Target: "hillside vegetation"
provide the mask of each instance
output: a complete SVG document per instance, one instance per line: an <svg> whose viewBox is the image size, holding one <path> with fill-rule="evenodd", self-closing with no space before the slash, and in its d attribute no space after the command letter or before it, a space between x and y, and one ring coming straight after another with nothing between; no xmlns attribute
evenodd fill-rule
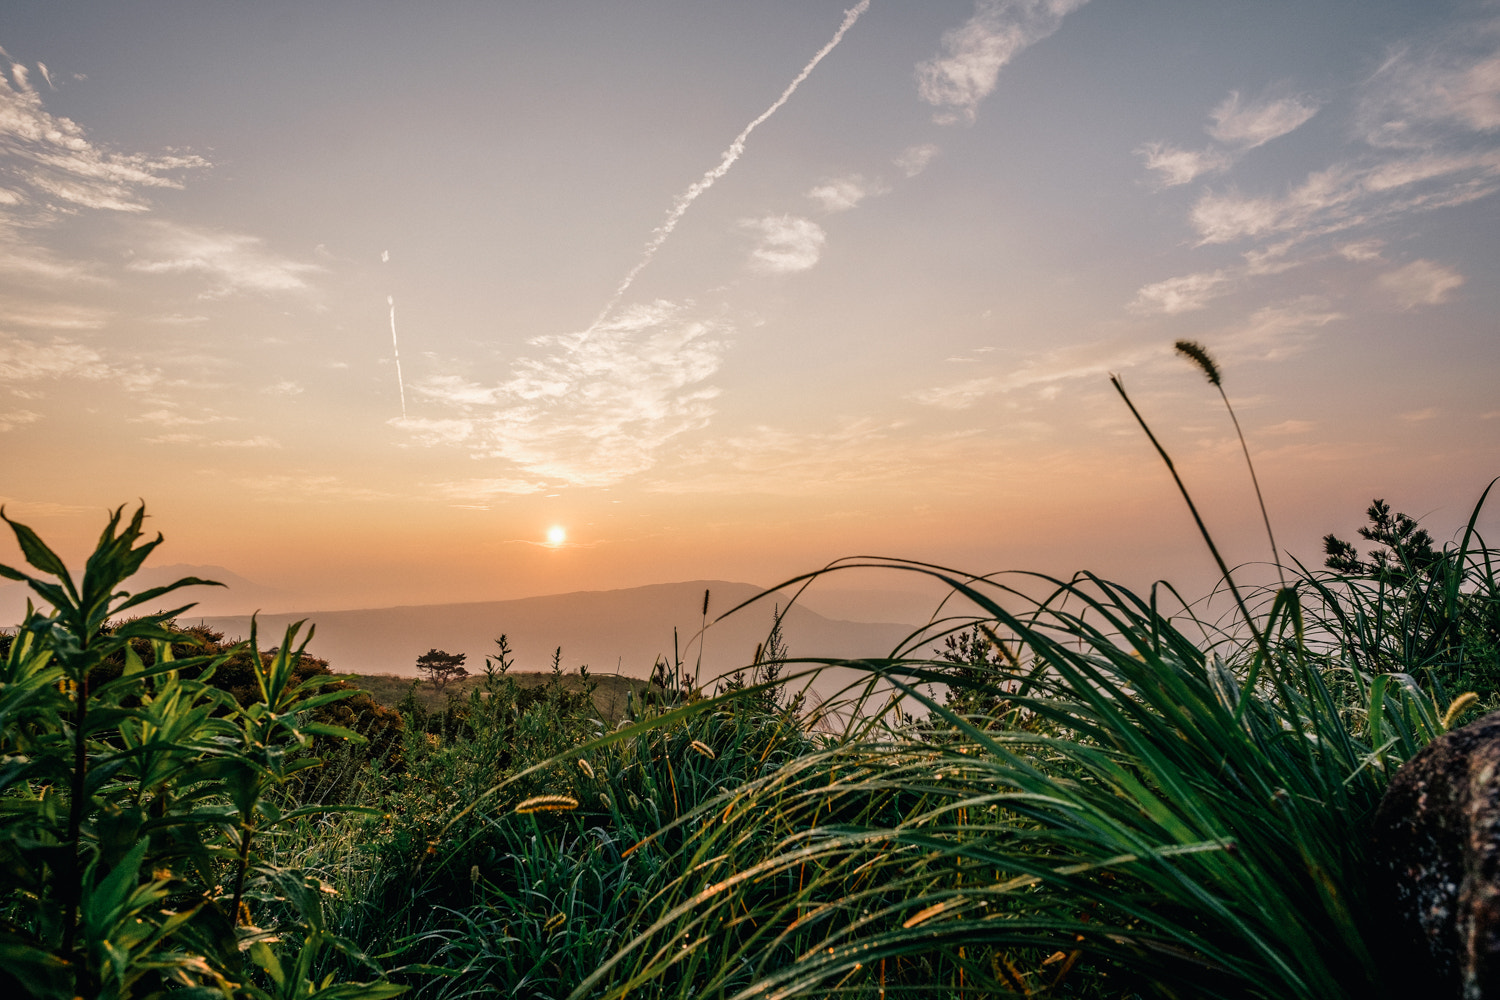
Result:
<svg viewBox="0 0 1500 1000"><path fill-rule="evenodd" d="M1064 581L1022 572L984 577L899 559L844 563L936 578L979 613L935 620L883 657L852 661L793 656L775 627L742 671L698 685L690 665L662 661L648 684L562 672L518 676L503 635L476 676L442 691L359 677L373 698L308 654L300 626L231 645L211 629L176 629L173 612L134 616L190 580L131 594L128 581L159 542L142 536L143 511L115 511L80 581L32 530L8 519L30 568L0 567L46 602L3 641L0 697L0 982L8 994L46 997L423 998L1075 997L1380 998L1392 996L1365 872L1365 828L1393 772L1431 740L1496 704L1500 667L1500 555L1476 530L1487 488L1458 538L1440 546L1379 503L1371 507L1373 552L1329 538L1330 569L1282 568L1283 584L1247 593L1224 567L1231 615L1208 619L1163 584L1139 595L1086 573ZM850 682L830 696L830 667Z"/></svg>

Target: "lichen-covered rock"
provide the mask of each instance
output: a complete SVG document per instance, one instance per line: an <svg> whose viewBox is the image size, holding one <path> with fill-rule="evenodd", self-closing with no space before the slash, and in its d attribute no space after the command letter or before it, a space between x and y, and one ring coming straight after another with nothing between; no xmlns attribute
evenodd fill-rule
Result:
<svg viewBox="0 0 1500 1000"><path fill-rule="evenodd" d="M1500 711L1443 736L1410 760L1394 777L1374 817L1371 846L1372 894L1385 940L1378 942L1395 988L1393 995L1500 1000Z"/></svg>

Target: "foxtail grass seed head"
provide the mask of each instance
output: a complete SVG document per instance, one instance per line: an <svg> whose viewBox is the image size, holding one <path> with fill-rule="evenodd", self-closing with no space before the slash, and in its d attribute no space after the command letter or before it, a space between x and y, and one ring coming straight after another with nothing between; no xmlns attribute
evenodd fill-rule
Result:
<svg viewBox="0 0 1500 1000"><path fill-rule="evenodd" d="M559 912L549 919L544 925L543 930L550 933L560 928L567 920L566 914Z"/></svg>
<svg viewBox="0 0 1500 1000"><path fill-rule="evenodd" d="M639 799L633 792L629 794L628 803L631 810L638 810L642 804Z"/></svg>
<svg viewBox="0 0 1500 1000"><path fill-rule="evenodd" d="M598 797L603 808L607 810L611 808L611 801L609 797L606 793L601 792Z"/></svg>
<svg viewBox="0 0 1500 1000"><path fill-rule="evenodd" d="M585 758L580 758L577 762L580 769L591 781L595 778L595 771L589 762Z"/></svg>
<svg viewBox="0 0 1500 1000"><path fill-rule="evenodd" d="M1476 692L1465 692L1454 699L1442 718L1442 729L1447 730L1451 729L1454 723L1473 705L1479 700Z"/></svg>
<svg viewBox="0 0 1500 1000"><path fill-rule="evenodd" d="M693 740L690 745L691 749L710 759L716 759L716 754L712 749L704 743L698 740Z"/></svg>
<svg viewBox="0 0 1500 1000"><path fill-rule="evenodd" d="M1180 340L1175 343L1175 348L1177 352L1201 370L1211 384L1217 387L1221 385L1222 377L1219 369L1205 347L1196 341L1186 340Z"/></svg>
<svg viewBox="0 0 1500 1000"><path fill-rule="evenodd" d="M540 795L523 800L514 807L513 812L519 814L528 814L540 812L563 811L570 811L577 808L579 804L577 800L570 796L564 795Z"/></svg>

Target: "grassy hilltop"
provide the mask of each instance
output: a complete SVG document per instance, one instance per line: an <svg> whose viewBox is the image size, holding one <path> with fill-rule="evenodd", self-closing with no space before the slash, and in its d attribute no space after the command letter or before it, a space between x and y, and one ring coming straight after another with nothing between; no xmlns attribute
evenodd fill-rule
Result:
<svg viewBox="0 0 1500 1000"><path fill-rule="evenodd" d="M1370 551L1328 536L1325 568L1285 567L1265 519L1280 585L1242 590L1199 519L1233 609L1211 619L1163 585L1138 595L1085 572L1065 581L1028 573L988 576L897 560L861 561L936 578L972 609L911 634L882 657L793 658L776 627L740 670L699 687L683 664L662 662L649 682L571 672L514 673L504 639L485 672L438 690L403 677L334 674L290 625L273 648L138 612L176 585L130 593L129 579L157 544L117 509L79 582L34 531L11 521L29 568L0 567L47 604L0 641L0 982L12 994L52 998L217 997L233 1000L490 997L585 1000L782 997L1176 997L1394 1000L1366 869L1366 827L1393 773L1431 740L1500 703L1500 554L1476 530L1487 487L1460 535L1444 545L1378 500L1362 533Z"/></svg>

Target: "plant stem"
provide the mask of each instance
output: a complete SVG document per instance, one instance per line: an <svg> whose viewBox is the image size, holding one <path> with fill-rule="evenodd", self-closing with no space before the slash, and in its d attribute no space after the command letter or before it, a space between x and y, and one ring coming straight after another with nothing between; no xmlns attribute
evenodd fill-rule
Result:
<svg viewBox="0 0 1500 1000"><path fill-rule="evenodd" d="M1248 447L1235 413L1220 382L1216 384L1237 434L1252 479L1252 483L1257 499L1273 555L1273 561L1277 570L1282 589L1286 589L1286 581L1279 555L1279 549L1275 541L1271 525Z"/></svg>
<svg viewBox="0 0 1500 1000"><path fill-rule="evenodd" d="M70 862L64 887L66 909L64 922L63 952L71 955L76 936L78 912L82 893L82 872L80 864L80 843L87 781L87 754L86 724L88 692L88 672L86 664L75 682L76 703L74 725L72 789L70 798L67 840L70 854Z"/></svg>
<svg viewBox="0 0 1500 1000"><path fill-rule="evenodd" d="M1117 375L1110 375L1111 382L1166 465L1190 511L1200 532L1221 572L1239 610L1250 629L1263 660L1270 661L1270 652L1266 639L1257 626L1231 574L1173 462L1131 400ZM1253 681L1256 670L1252 669L1250 681Z"/></svg>

